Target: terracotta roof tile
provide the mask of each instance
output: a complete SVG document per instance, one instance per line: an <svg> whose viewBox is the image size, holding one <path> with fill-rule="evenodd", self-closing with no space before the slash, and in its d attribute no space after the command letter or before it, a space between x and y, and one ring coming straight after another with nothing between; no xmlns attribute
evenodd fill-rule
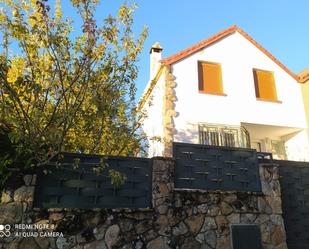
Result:
<svg viewBox="0 0 309 249"><path fill-rule="evenodd" d="M214 35L194 45L175 54L165 58L161 60L161 64L162 63L166 65L172 64L192 54L209 45L219 40L236 31L237 27L235 24L234 26L233 26Z"/></svg>
<svg viewBox="0 0 309 249"><path fill-rule="evenodd" d="M300 82L302 82L302 81L299 76L295 74L280 62L269 52L259 44L251 37L246 33L234 24L233 26L214 35L194 45L175 54L165 58L160 61L161 63L165 65L169 65L174 63L200 50L207 46L208 46L216 42L237 31L239 33L243 36L271 59L292 77L296 80Z"/></svg>
<svg viewBox="0 0 309 249"><path fill-rule="evenodd" d="M298 75L300 80L300 82L304 83L308 81L309 81L309 68L304 69L302 72L301 71Z"/></svg>

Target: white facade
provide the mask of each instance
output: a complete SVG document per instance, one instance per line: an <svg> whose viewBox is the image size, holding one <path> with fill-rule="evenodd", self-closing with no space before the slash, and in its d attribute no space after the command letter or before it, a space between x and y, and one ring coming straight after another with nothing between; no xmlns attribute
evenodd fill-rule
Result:
<svg viewBox="0 0 309 249"><path fill-rule="evenodd" d="M143 123L143 130L146 134L148 139L147 143L148 149L148 156L152 157L155 156L163 156L163 143L162 141L164 137L163 126L163 99L164 95L163 82L163 77L161 77L153 89L150 97L148 98L143 107L143 111L146 113L146 117ZM152 84L150 81L148 85Z"/></svg>
<svg viewBox="0 0 309 249"><path fill-rule="evenodd" d="M272 152L275 158L292 160L309 161L309 149L307 133L307 124L300 84L271 58L255 46L240 33L235 32L176 62L171 65L172 73L175 77L176 86L175 91L176 98L175 109L177 116L173 118L174 133L173 142L200 143L199 132L199 125L206 124L214 124L220 126L228 126L244 127L249 131L252 147L265 152ZM221 63L223 90L225 96L200 93L198 87L198 61ZM161 75L152 94L153 105L149 111L149 118L145 123L145 129L146 135L163 135L162 120L162 100L164 93L164 75ZM274 72L277 95L280 102L273 102L257 100L255 90L253 68ZM150 156L160 155L160 149L151 148L149 152Z"/></svg>

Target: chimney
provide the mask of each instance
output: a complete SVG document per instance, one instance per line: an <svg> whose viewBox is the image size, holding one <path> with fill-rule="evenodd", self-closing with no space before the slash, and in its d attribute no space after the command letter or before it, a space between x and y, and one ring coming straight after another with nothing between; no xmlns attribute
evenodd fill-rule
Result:
<svg viewBox="0 0 309 249"><path fill-rule="evenodd" d="M159 62L161 59L162 52L163 48L161 46L159 42L157 42L153 44L150 50L150 80L154 80L153 79L159 67Z"/></svg>

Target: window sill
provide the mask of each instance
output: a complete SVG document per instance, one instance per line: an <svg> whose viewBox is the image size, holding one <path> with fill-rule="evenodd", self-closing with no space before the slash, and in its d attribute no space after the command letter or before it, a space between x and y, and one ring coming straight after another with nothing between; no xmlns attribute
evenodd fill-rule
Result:
<svg viewBox="0 0 309 249"><path fill-rule="evenodd" d="M261 101L268 102L277 103L281 104L282 102L283 101L275 100L260 98L256 98L256 100Z"/></svg>
<svg viewBox="0 0 309 249"><path fill-rule="evenodd" d="M204 94L214 95L219 96L227 96L227 94L223 93L213 93L201 91L199 91L199 93Z"/></svg>

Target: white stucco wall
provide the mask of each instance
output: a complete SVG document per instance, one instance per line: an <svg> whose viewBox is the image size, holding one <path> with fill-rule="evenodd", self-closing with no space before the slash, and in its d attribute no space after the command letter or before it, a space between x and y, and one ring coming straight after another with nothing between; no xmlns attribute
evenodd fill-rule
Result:
<svg viewBox="0 0 309 249"><path fill-rule="evenodd" d="M285 142L285 149L287 157L288 160L301 161L309 161L309 147L307 139L307 130L304 130L300 132L291 137L287 136L288 137L284 138Z"/></svg>
<svg viewBox="0 0 309 249"><path fill-rule="evenodd" d="M241 122L279 126L306 128L307 126L300 84L273 61L240 34L236 32L196 53L172 65L173 74L176 78L176 92L177 100L175 104L175 109L178 114L174 119L176 133L174 137L174 141L194 143L198 143L198 123L212 123L234 125L240 125ZM224 93L228 96L221 96L199 93L198 88L198 72L197 61L200 60L220 63L222 67L222 76ZM278 99L283 103L278 103L259 101L256 98L253 74L253 68L262 69L274 72ZM297 139L303 143L302 146L308 146L308 139ZM300 133L300 137L304 136L304 133Z"/></svg>
<svg viewBox="0 0 309 249"><path fill-rule="evenodd" d="M163 145L162 141L163 137L163 107L164 81L164 77L161 76L158 81L153 90L150 96L144 105L143 110L146 111L147 117L143 123L142 129L146 133L148 140L147 142L149 147L148 150L148 157L162 156L163 152ZM160 140L157 139L162 139Z"/></svg>

